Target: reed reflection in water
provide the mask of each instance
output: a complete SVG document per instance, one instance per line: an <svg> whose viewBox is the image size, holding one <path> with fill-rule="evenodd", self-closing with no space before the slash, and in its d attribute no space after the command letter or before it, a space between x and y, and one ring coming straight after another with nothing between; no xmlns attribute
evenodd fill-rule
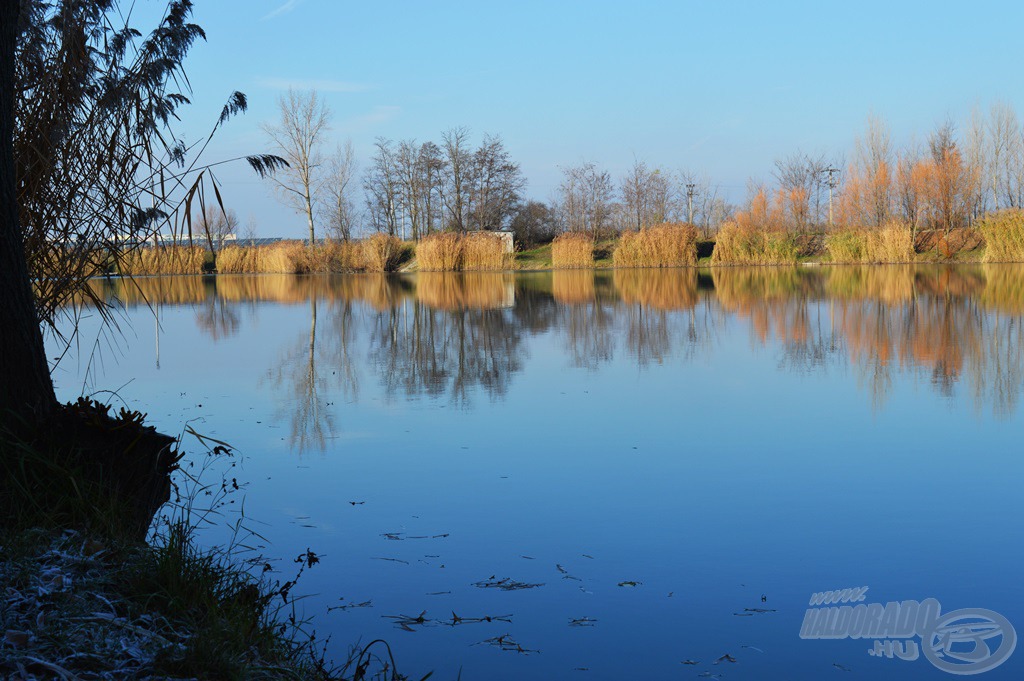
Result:
<svg viewBox="0 0 1024 681"><path fill-rule="evenodd" d="M279 345L278 361L263 370L268 386L282 396L281 409L290 411L290 440L296 450L323 449L339 428L325 406L325 394L337 388L345 401L358 400L360 376L380 382L388 399L428 397L470 409L477 395L499 401L530 359L531 338L554 335L567 365L598 371L621 354L644 370L678 357L681 362L713 355L731 324L745 327L755 347L778 347L780 370L811 373L850 366L875 409L883 409L898 374L923 376L939 395L961 398L1004 417L1017 407L1024 378L1024 347L1019 338L1024 311L1024 269L991 265L968 267L922 267L734 268L658 270L562 271L543 273L425 273L417 275L154 277L134 281L98 280L92 283L101 294L130 308L138 306L194 306L196 326L209 342L218 343L242 334L267 303L309 308L306 329L281 329L258 342Z"/></svg>

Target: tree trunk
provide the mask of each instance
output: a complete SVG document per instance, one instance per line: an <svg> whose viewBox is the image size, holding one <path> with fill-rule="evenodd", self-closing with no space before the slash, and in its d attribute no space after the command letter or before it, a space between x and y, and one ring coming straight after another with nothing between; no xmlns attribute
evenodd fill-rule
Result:
<svg viewBox="0 0 1024 681"><path fill-rule="evenodd" d="M14 113L14 63L20 0L0 0L0 293L0 409L0 424L13 413L20 416L44 416L56 406L56 400L46 360L42 336L36 312L19 220L13 157Z"/></svg>

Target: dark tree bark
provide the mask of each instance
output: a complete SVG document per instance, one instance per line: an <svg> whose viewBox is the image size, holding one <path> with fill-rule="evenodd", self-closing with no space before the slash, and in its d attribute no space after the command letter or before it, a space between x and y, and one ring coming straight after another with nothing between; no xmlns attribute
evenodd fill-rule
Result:
<svg viewBox="0 0 1024 681"><path fill-rule="evenodd" d="M14 112L14 65L20 0L0 0L0 424L12 415L43 417L53 410L57 403L45 356L43 340L36 311L19 220L13 156Z"/></svg>

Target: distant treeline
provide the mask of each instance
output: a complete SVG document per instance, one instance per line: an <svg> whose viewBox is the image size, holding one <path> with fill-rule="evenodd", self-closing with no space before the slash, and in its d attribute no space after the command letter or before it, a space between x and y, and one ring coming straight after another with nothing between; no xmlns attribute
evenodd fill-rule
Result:
<svg viewBox="0 0 1024 681"><path fill-rule="evenodd" d="M940 232L940 237L928 241L929 250L952 253L977 240L971 235L942 240L955 231L981 227L988 244L1001 239L1000 229L1016 224L1004 219L986 220L992 213L1024 207L1024 132L1013 106L998 102L985 111L977 110L963 126L944 121L920 140L897 144L883 119L871 117L849 153L795 153L777 160L768 179L750 179L745 200L731 204L710 177L693 171L651 166L639 158L619 178L593 161L562 167L562 180L549 201L527 200L526 179L499 135L486 135L475 145L467 128L452 128L442 133L439 142L379 138L359 179L351 145L340 147L332 162L321 164L334 169L311 197L314 204L328 204L328 232L345 241L355 234L380 232L413 242L439 232L512 230L521 248L544 244L565 233L588 235L595 243L670 223L693 227L699 240L715 241L718 263L772 263L793 261L808 251L805 235L819 235L816 248L829 259L842 262L908 261L919 250L920 232ZM651 233L638 240L626 237L640 254L618 260L657 266L662 257L649 261ZM1016 236L989 249L997 259L1021 259L1012 247ZM577 254L571 261L576 265L588 256Z"/></svg>

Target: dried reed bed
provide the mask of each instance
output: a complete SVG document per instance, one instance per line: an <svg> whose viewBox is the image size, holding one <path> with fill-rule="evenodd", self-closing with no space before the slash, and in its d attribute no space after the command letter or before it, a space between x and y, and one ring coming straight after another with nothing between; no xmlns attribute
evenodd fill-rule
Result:
<svg viewBox="0 0 1024 681"><path fill-rule="evenodd" d="M642 229L638 232L623 232L613 255L613 262L616 267L675 267L694 266L697 261L697 231L692 226L679 223L666 223Z"/></svg>
<svg viewBox="0 0 1024 681"><path fill-rule="evenodd" d="M555 270L552 274L552 287L551 291L555 301L563 304L576 305L594 302L596 298L595 273L591 271L567 271Z"/></svg>
<svg viewBox="0 0 1024 681"><path fill-rule="evenodd" d="M712 263L717 264L742 265L788 265L796 263L799 252L799 244L794 236L782 230L765 230L730 222L723 225L718 231L712 256Z"/></svg>
<svg viewBox="0 0 1024 681"><path fill-rule="evenodd" d="M514 254L507 252L505 248L505 243L498 235L480 232L476 233L463 234L462 263L462 269L468 271L497 271L513 269Z"/></svg>
<svg viewBox="0 0 1024 681"><path fill-rule="evenodd" d="M878 228L860 228L854 227L837 230L825 238L825 249L833 263L885 263L892 264L913 262L915 253L912 227L900 223L892 222Z"/></svg>
<svg viewBox="0 0 1024 681"><path fill-rule="evenodd" d="M515 279L513 275L506 273L467 273L422 272L416 276L416 298L430 308L445 310L478 309L492 309L510 307L514 302Z"/></svg>
<svg viewBox="0 0 1024 681"><path fill-rule="evenodd" d="M462 255L463 243L458 234L451 232L443 232L429 235L420 240L416 247L416 256L420 271L441 272L450 272L462 270Z"/></svg>
<svg viewBox="0 0 1024 681"><path fill-rule="evenodd" d="M382 233L376 233L363 241L360 245L360 252L359 257L363 269L373 272L392 272L398 269L403 259L404 248L402 242L394 236Z"/></svg>
<svg viewBox="0 0 1024 681"><path fill-rule="evenodd" d="M1024 210L1017 209L1003 211L987 216L977 225L984 239L985 245L984 261L989 263L1004 262L1024 262Z"/></svg>
<svg viewBox="0 0 1024 681"><path fill-rule="evenodd" d="M637 304L665 311L692 309L698 301L697 273L695 269L683 269L672 271L647 271L635 269L616 269L613 278L615 289L622 300L629 304Z"/></svg>
<svg viewBox="0 0 1024 681"><path fill-rule="evenodd" d="M206 250L197 246L165 246L163 247L145 247L128 252L118 264L119 273L126 276L193 274L203 274L206 257Z"/></svg>
<svg viewBox="0 0 1024 681"><path fill-rule="evenodd" d="M551 244L551 255L552 267L556 269L591 268L594 266L594 241L591 236L576 232L569 232L557 236Z"/></svg>
<svg viewBox="0 0 1024 681"><path fill-rule="evenodd" d="M245 247L229 246L222 249L217 256L217 271L222 274L307 274L316 273L370 271L394 271L401 263L405 253L405 246L397 239L388 235L376 234L367 239L359 242L332 241L310 247L302 242L290 241L264 246Z"/></svg>
<svg viewBox="0 0 1024 681"><path fill-rule="evenodd" d="M431 234L420 240L416 247L417 262L421 271L439 272L501 270L513 269L514 255L505 251L504 242L496 235L484 233L475 233L459 234L451 232Z"/></svg>

